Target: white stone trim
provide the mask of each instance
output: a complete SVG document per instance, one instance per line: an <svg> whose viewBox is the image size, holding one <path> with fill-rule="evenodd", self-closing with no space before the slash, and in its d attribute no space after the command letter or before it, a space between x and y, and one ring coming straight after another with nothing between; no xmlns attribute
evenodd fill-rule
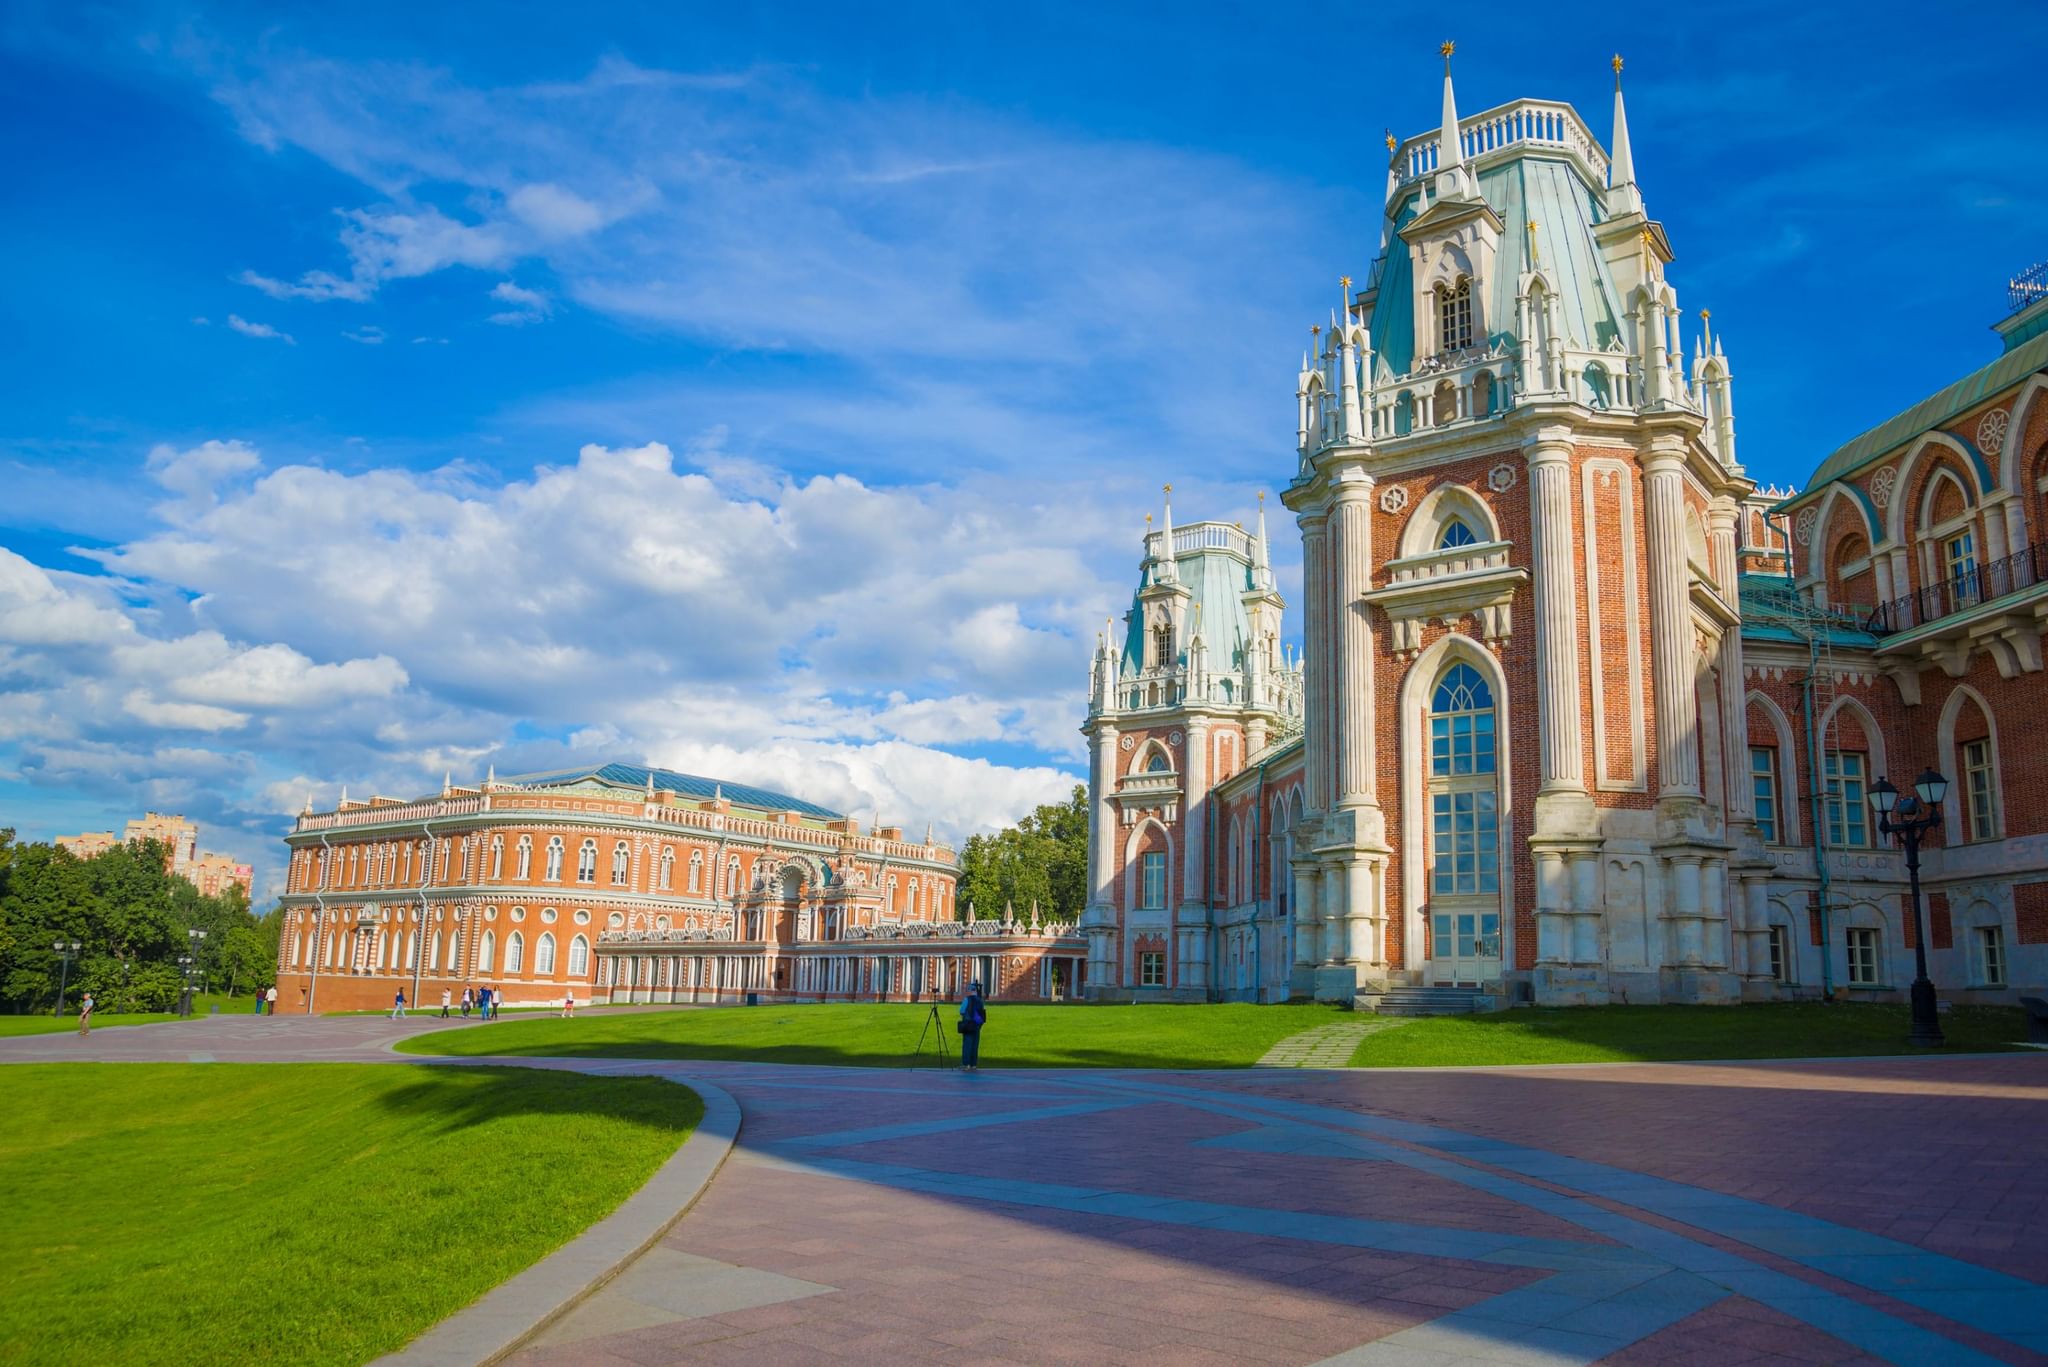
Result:
<svg viewBox="0 0 2048 1367"><path fill-rule="evenodd" d="M1937 734L1937 761L1951 778L1951 800L1944 805L1944 843L1949 847L1996 843L2006 836L2006 805L2003 792L2003 765L1995 713L1978 690L1967 683L1959 683L1949 693L1939 718ZM1994 832L1988 841L1969 840L1965 830L1966 778L1960 760L1960 747L1956 738L1956 725L1965 698L1975 703L1985 719L1991 748Z"/></svg>

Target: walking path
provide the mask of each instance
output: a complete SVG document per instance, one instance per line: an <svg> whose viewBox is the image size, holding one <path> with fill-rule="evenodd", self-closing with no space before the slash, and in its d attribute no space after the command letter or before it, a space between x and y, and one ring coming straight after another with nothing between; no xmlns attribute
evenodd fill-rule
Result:
<svg viewBox="0 0 2048 1367"><path fill-rule="evenodd" d="M505 1361L527 1366L860 1361L1506 1363L2048 1362L2048 1172L2038 1140L2048 1115L2048 1058L2030 1055L1781 1064L1608 1065L1456 1071L910 1072L695 1062L504 1060L597 1073L649 1073L714 1082L737 1098L744 1118L733 1153L685 1216L615 1282ZM0 1040L0 1058L374 1058L413 1022L280 1020L137 1027L99 1035Z"/></svg>
<svg viewBox="0 0 2048 1367"><path fill-rule="evenodd" d="M1276 1043L1259 1061L1259 1067L1306 1068L1339 1068L1348 1066L1360 1042L1369 1035L1408 1023L1414 1018L1376 1015L1368 1012L1359 1012L1347 1018L1289 1036Z"/></svg>

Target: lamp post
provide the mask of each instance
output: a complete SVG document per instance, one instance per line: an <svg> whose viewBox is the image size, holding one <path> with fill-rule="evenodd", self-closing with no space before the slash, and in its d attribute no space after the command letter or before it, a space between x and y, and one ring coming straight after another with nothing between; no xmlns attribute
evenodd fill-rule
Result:
<svg viewBox="0 0 2048 1367"><path fill-rule="evenodd" d="M207 934L206 930L194 928L187 931L189 952L178 960L184 974L184 984L181 996L179 1015L188 1018L193 1014L193 998L195 982L201 972L200 957Z"/></svg>
<svg viewBox="0 0 2048 1367"><path fill-rule="evenodd" d="M68 965L77 958L82 947L80 942L74 941L69 942L59 941L53 943L53 950L60 956L60 987L52 1014L56 1016L62 1014L64 997L68 982Z"/></svg>
<svg viewBox="0 0 2048 1367"><path fill-rule="evenodd" d="M1869 798L1877 813L1880 832L1893 837L1905 852L1908 873L1916 958L1916 976L1910 988L1911 1011L1910 1044L1934 1049L1946 1043L1939 1025L1935 988L1927 974L1926 929L1921 913L1920 866L1919 853L1924 834L1941 822L1941 808L1950 781L1930 767L1916 781L1914 791L1902 794L1882 776L1870 791Z"/></svg>

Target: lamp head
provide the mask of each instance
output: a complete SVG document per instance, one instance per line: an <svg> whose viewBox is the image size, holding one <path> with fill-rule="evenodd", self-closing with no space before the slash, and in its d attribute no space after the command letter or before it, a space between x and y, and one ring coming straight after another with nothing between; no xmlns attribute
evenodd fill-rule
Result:
<svg viewBox="0 0 2048 1367"><path fill-rule="evenodd" d="M1889 816L1894 809L1898 798L1898 789L1888 781L1888 777L1882 777L1870 788L1868 796L1870 803L1881 817Z"/></svg>
<svg viewBox="0 0 2048 1367"><path fill-rule="evenodd" d="M1916 781L1915 788L1922 801L1931 807L1939 806L1945 798L1949 785L1949 779L1930 767L1924 771Z"/></svg>

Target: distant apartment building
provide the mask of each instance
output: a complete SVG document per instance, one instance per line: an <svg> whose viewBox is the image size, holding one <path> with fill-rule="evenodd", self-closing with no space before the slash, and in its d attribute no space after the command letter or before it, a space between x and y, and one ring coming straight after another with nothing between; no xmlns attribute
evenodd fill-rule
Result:
<svg viewBox="0 0 2048 1367"><path fill-rule="evenodd" d="M180 815L150 811L141 818L128 821L118 842L112 831L58 837L54 844L85 860L123 843L152 839L166 846L166 870L192 883L202 895L218 895L231 886L240 886L246 896L252 892L253 867L227 854L198 851L198 825Z"/></svg>

